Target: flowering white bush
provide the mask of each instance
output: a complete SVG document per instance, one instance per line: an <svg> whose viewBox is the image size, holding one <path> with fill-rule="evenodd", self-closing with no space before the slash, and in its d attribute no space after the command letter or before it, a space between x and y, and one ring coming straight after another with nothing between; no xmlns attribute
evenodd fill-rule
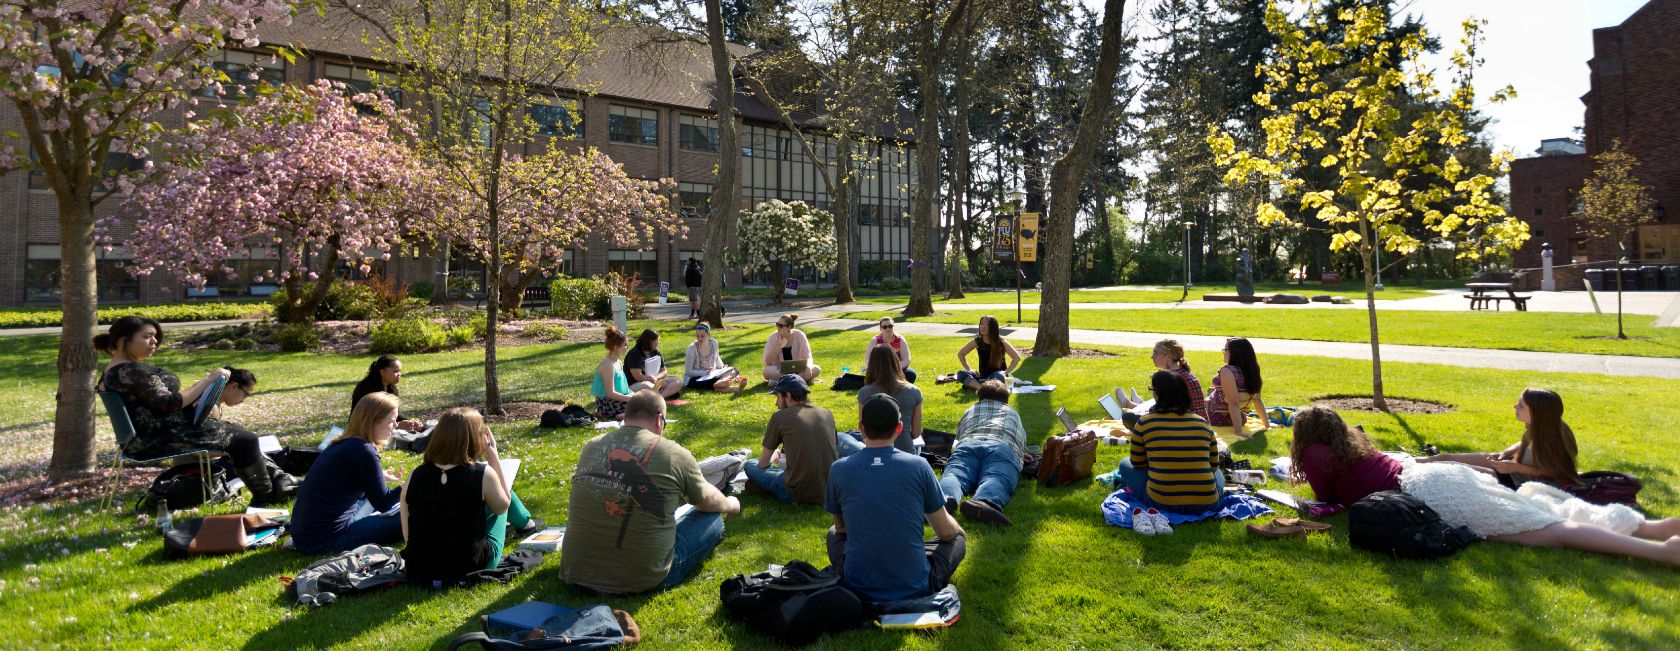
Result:
<svg viewBox="0 0 1680 651"><path fill-rule="evenodd" d="M757 205L754 209L742 212L739 217L739 252L730 258L731 263L745 272L769 269L779 279L784 265L805 266L821 269L833 269L837 262L837 246L834 236L832 215L826 211L814 208L802 201L787 203L777 200L770 200Z"/></svg>

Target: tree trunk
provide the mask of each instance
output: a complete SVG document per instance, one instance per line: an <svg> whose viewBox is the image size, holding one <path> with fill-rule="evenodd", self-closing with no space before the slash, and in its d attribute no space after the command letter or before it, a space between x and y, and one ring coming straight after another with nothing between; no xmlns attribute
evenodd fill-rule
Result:
<svg viewBox="0 0 1680 651"><path fill-rule="evenodd" d="M49 481L57 483L91 474L95 468L95 416L93 404L98 361L91 344L97 325L97 289L94 223L90 188L59 196L60 215L62 331L57 360L58 386L54 423L53 449L48 471Z"/></svg>
<svg viewBox="0 0 1680 651"><path fill-rule="evenodd" d="M939 135L940 97L941 88L938 82L943 55L950 49L950 40L966 23L969 0L957 0L947 15L936 25L933 16L924 16L917 30L916 72L920 102L917 131L917 181L913 196L911 246L912 250L911 295L903 315L908 317L933 315L931 264L934 258L933 230L938 221L939 202L938 189L940 184L939 161L942 146Z"/></svg>
<svg viewBox="0 0 1680 651"><path fill-rule="evenodd" d="M784 272L784 265L778 261L772 261L769 266L771 272L773 299L773 304L778 305L783 304L784 293L786 276Z"/></svg>
<svg viewBox="0 0 1680 651"><path fill-rule="evenodd" d="M951 118L951 134L953 138L952 171L952 203L950 233L950 247L947 258L947 299L959 299L965 296L963 285L964 263L968 246L965 238L968 231L967 217L968 189L971 173L972 143L969 120L969 112L973 104L972 92L974 63L973 33L966 24L958 42L958 58L954 84L955 104Z"/></svg>
<svg viewBox="0 0 1680 651"><path fill-rule="evenodd" d="M510 277L504 273L500 288L501 296L501 308L511 314L518 312L522 307L525 290L534 282L538 275L534 270L530 272L515 272Z"/></svg>
<svg viewBox="0 0 1680 651"><path fill-rule="evenodd" d="M726 47L719 0L705 0L706 21L715 86L714 103L718 118L720 145L717 181L711 203L705 250L706 267L703 282L700 318L714 327L722 327L721 296L728 234L733 230L736 213L734 209L739 161L741 152L733 117L734 83L729 56Z"/></svg>
<svg viewBox="0 0 1680 651"><path fill-rule="evenodd" d="M1384 412L1388 411L1384 395L1380 350L1377 312L1374 303L1375 270L1373 262L1373 248L1370 243L1370 227L1368 219L1361 218L1360 223L1361 245L1367 305L1372 362L1373 384L1373 407Z"/></svg>
<svg viewBox="0 0 1680 651"><path fill-rule="evenodd" d="M1084 104L1072 146L1053 166L1051 172L1051 203L1049 213L1041 226L1042 292L1034 354L1060 357L1070 354L1068 302L1073 258L1073 234L1077 217L1079 188L1091 165L1112 103L1122 44L1122 16L1125 0L1105 0L1099 57Z"/></svg>
<svg viewBox="0 0 1680 651"><path fill-rule="evenodd" d="M846 304L854 301L853 283L854 279L851 258L853 254L852 238L853 210L851 203L851 190L853 178L851 152L853 145L851 139L843 133L836 138L837 168L835 175L836 182L830 189L830 205L833 210L835 235L837 251L836 289L835 304Z"/></svg>
<svg viewBox="0 0 1680 651"><path fill-rule="evenodd" d="M435 287L431 305L447 305L449 301L449 288L451 253L451 244L446 238L441 248L441 260L439 265L442 270L441 274L436 276L438 285Z"/></svg>

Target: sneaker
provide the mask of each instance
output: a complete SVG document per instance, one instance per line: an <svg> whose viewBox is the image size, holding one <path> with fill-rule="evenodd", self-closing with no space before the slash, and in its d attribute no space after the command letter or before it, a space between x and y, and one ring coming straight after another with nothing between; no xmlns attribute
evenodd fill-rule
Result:
<svg viewBox="0 0 1680 651"><path fill-rule="evenodd" d="M1137 533L1148 536L1156 535L1155 520L1142 508L1134 508L1131 515L1132 527Z"/></svg>
<svg viewBox="0 0 1680 651"><path fill-rule="evenodd" d="M1168 535L1173 533L1173 530L1168 519L1165 515L1154 508L1149 508L1146 514L1152 521L1153 526L1157 535Z"/></svg>
<svg viewBox="0 0 1680 651"><path fill-rule="evenodd" d="M1012 526L1013 522L1000 510L985 500L969 500L961 504L959 508L964 517L990 525L997 526Z"/></svg>
<svg viewBox="0 0 1680 651"><path fill-rule="evenodd" d="M936 385L941 385L943 384L957 381L957 376L954 374L944 374L946 375L941 375L936 378Z"/></svg>

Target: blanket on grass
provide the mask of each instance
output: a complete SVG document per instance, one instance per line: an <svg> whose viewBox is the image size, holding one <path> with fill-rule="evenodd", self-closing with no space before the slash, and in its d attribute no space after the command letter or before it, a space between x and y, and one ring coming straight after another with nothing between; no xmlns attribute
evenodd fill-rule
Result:
<svg viewBox="0 0 1680 651"><path fill-rule="evenodd" d="M1172 525L1198 521L1216 517L1237 520L1249 519L1272 513L1272 509L1253 495L1227 493L1207 511L1196 514L1185 514L1162 510ZM1124 488L1112 492L1102 503L1101 507L1105 521L1109 524L1128 529L1132 527L1131 513L1134 508L1147 509L1151 507Z"/></svg>

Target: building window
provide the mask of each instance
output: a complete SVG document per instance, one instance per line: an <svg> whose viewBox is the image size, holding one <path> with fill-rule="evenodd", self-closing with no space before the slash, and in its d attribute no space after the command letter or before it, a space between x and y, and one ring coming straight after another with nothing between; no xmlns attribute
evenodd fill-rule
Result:
<svg viewBox="0 0 1680 651"><path fill-rule="evenodd" d="M576 101L563 101L562 105L544 104L531 104L527 109L528 116L537 126L537 133L544 136L573 139L582 137L583 132L582 121L582 113Z"/></svg>
<svg viewBox="0 0 1680 651"><path fill-rule="evenodd" d="M708 153L717 153L720 148L718 133L718 125L716 119L687 115L681 115L679 119L680 129L680 146L683 150Z"/></svg>
<svg viewBox="0 0 1680 651"><path fill-rule="evenodd" d="M710 184L690 183L683 182L678 184L679 194L679 212L686 218L706 218L709 214L709 207L714 188Z"/></svg>
<svg viewBox="0 0 1680 651"><path fill-rule="evenodd" d="M1544 215L1544 209L1538 207L1534 209L1534 216L1538 217Z"/></svg>
<svg viewBox="0 0 1680 651"><path fill-rule="evenodd" d="M56 302L61 298L60 279L60 266L61 250L57 244L31 244L26 247L26 258L24 272L25 302ZM139 281L124 268L132 256L119 248L109 252L96 250L96 283L98 300L102 302L135 301L139 295Z"/></svg>
<svg viewBox="0 0 1680 651"><path fill-rule="evenodd" d="M211 66L226 75L228 79L219 92L214 84L200 89L199 94L206 97L226 97L235 92L234 86L243 86L244 97L254 97L260 84L278 85L285 80L285 61L274 55L232 50L211 50L209 54Z"/></svg>
<svg viewBox="0 0 1680 651"><path fill-rule="evenodd" d="M640 251L615 249L608 251L608 270L627 276L634 276L644 283L657 283L657 253L650 251Z"/></svg>
<svg viewBox="0 0 1680 651"><path fill-rule="evenodd" d="M1570 249L1571 261L1578 264L1589 262L1589 258L1586 248L1586 238L1572 238L1570 241Z"/></svg>
<svg viewBox="0 0 1680 651"><path fill-rule="evenodd" d="M144 161L124 152L108 152L106 159L103 177L98 187L99 192L108 192L117 189L115 181L116 177L136 173L144 167ZM39 168L39 162L35 152L32 148L30 152L31 164L26 186L33 190L42 190L51 189L46 173Z"/></svg>
<svg viewBox="0 0 1680 651"><path fill-rule="evenodd" d="M1544 229L1537 229L1534 231L1533 238L1539 238L1544 237L1545 233Z"/></svg>
<svg viewBox="0 0 1680 651"><path fill-rule="evenodd" d="M373 93L377 92L383 95L397 105L401 105L402 93L400 89L387 86L377 86L373 77L374 73L362 68L355 67L348 65L327 63L324 67L324 77L330 80L343 83L351 94Z"/></svg>
<svg viewBox="0 0 1680 651"><path fill-rule="evenodd" d="M1543 194L1543 186L1534 186L1532 190L1532 194L1538 196Z"/></svg>
<svg viewBox="0 0 1680 651"><path fill-rule="evenodd" d="M657 112L652 110L613 105L609 109L609 139L613 142L652 146L658 146L658 127Z"/></svg>

